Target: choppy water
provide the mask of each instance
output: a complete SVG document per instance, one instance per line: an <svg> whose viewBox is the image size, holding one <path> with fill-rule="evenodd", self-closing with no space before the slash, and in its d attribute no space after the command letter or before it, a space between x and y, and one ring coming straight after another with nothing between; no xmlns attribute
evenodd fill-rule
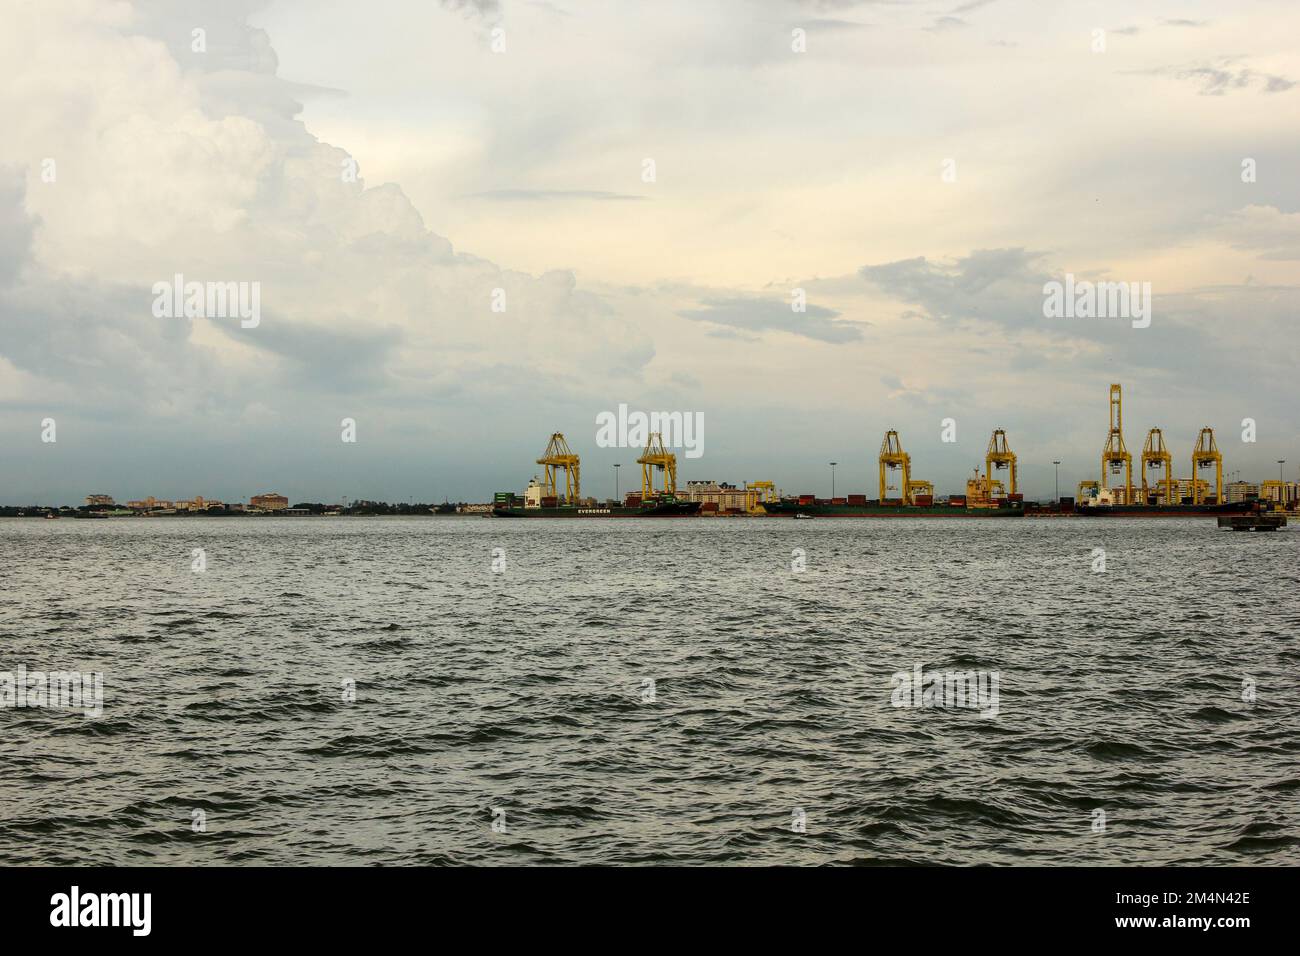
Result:
<svg viewBox="0 0 1300 956"><path fill-rule="evenodd" d="M848 521L753 520L513 522L482 518L0 520L0 669L103 671L106 703L98 720L65 710L0 709L0 864L842 863L1271 864L1300 862L1300 597L1300 533L1230 534L1198 520ZM892 675L923 668L998 672L999 712L891 706ZM192 572L192 549L205 549L207 571ZM1106 548L1106 574L1092 572L1096 547ZM791 571L793 549L804 549L806 570ZM493 548L503 548L505 571L492 572ZM1243 679L1254 680L1256 701L1243 701ZM805 812L806 833L792 831L796 808ZM343 681L355 680L355 702L344 701Z"/></svg>

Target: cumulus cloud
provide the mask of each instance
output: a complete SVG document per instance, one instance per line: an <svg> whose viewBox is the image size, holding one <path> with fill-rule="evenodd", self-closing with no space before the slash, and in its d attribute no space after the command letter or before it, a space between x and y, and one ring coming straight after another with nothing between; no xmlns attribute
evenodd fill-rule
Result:
<svg viewBox="0 0 1300 956"><path fill-rule="evenodd" d="M111 277L123 306L148 323L152 284L180 272L192 280L260 282L265 316L261 326L205 340L228 364L237 365L259 352L304 360L347 357L373 365L378 376L401 342L403 355L457 365L470 375L477 364L498 361L497 341L505 337L549 374L566 377L598 354L623 371L639 368L653 351L648 341L563 272L533 277L459 251L428 227L397 184L368 185L363 176L347 176L350 158L344 150L316 139L297 118L290 85L277 79L263 32L243 26L240 8L206 7L209 48L195 67L173 42L180 21L165 5L141 5L128 14L101 10L98 17L20 23L14 36L40 37L34 44L11 43L1 71L7 114L20 121L0 160L29 160L26 205L33 217L15 222L12 184L4 243L28 245L50 283L58 273ZM43 184L25 152L36 141L59 163L57 181ZM494 289L503 291L505 312L492 311ZM93 57L67 57L64 48L95 51ZM13 101L19 88L33 100L20 109ZM563 351L542 347L559 337L570 343ZM277 365L269 367L265 387L274 388Z"/></svg>

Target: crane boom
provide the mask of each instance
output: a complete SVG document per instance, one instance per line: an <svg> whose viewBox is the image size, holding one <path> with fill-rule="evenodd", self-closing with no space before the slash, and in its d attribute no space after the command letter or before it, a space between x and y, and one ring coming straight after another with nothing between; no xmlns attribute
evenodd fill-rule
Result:
<svg viewBox="0 0 1300 956"><path fill-rule="evenodd" d="M1101 473L1099 485L1100 489L1108 489L1107 474L1109 470L1118 475L1122 469L1125 476L1121 503L1128 504L1133 502L1133 487L1131 470L1132 458L1125 445L1122 430L1122 390L1120 384L1110 384L1110 424L1108 436L1101 457Z"/></svg>

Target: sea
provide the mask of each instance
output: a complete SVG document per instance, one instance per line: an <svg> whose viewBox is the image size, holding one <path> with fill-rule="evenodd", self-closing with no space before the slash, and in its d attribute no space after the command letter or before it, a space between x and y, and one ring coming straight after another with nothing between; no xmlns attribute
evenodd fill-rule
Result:
<svg viewBox="0 0 1300 956"><path fill-rule="evenodd" d="M0 865L1160 865L1297 865L1300 853L1300 531L1220 532L1212 520L1099 518L800 520L765 518L530 520L430 517L0 519Z"/></svg>

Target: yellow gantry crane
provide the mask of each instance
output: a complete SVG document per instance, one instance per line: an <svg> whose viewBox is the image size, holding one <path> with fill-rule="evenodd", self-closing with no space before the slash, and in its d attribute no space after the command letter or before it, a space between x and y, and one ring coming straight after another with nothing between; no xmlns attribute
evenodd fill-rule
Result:
<svg viewBox="0 0 1300 956"><path fill-rule="evenodd" d="M1193 504L1202 503L1201 484L1198 479L1200 468L1213 464L1215 468L1215 503L1223 503L1222 474L1222 457L1217 448L1212 428L1206 427L1201 428L1192 457Z"/></svg>
<svg viewBox="0 0 1300 956"><path fill-rule="evenodd" d="M907 482L908 496L908 502L914 504L918 495L923 495L933 497L934 493L934 486L932 482L925 480L912 479Z"/></svg>
<svg viewBox="0 0 1300 956"><path fill-rule="evenodd" d="M746 483L745 487L746 495L746 511L750 514L765 514L764 504L778 501L778 496L773 481L755 481Z"/></svg>
<svg viewBox="0 0 1300 956"><path fill-rule="evenodd" d="M882 503L887 499L887 470L901 467L900 497L905 505L911 505L910 474L910 456L903 451L897 431L889 430L886 434L882 443L879 456L879 496Z"/></svg>
<svg viewBox="0 0 1300 956"><path fill-rule="evenodd" d="M1117 476L1122 468L1125 478L1121 503L1128 504L1133 502L1133 488L1131 470L1132 457L1125 447L1122 431L1122 390L1120 384L1110 384L1110 426L1107 440L1101 456L1101 475L1099 487L1108 490L1107 473L1108 469Z"/></svg>
<svg viewBox="0 0 1300 956"><path fill-rule="evenodd" d="M992 434L987 450L985 476L991 487L993 482L993 470L1009 466L1009 494L1014 495L1017 490L1017 479L1016 456L1010 449L1007 443L1006 434L1003 429L996 429Z"/></svg>
<svg viewBox="0 0 1300 956"><path fill-rule="evenodd" d="M649 435L643 454L637 461L642 467L642 501L648 500L658 494L654 487L654 473L656 469L664 472L664 494L670 497L676 497L676 456L665 449L660 432L654 432Z"/></svg>
<svg viewBox="0 0 1300 956"><path fill-rule="evenodd" d="M1158 427L1150 429L1146 438L1141 456L1141 474L1142 504L1148 504L1151 500L1151 494L1148 483L1148 468L1164 467L1164 478L1157 482L1156 491L1157 503L1166 505L1177 504L1177 496L1172 476L1172 456L1164 443L1162 430Z"/></svg>
<svg viewBox="0 0 1300 956"><path fill-rule="evenodd" d="M543 494L550 497L557 497L556 469L563 469L565 474L565 493L564 498L566 503L575 503L580 496L580 458L570 450L562 433L553 433L545 452L535 463L544 465Z"/></svg>

